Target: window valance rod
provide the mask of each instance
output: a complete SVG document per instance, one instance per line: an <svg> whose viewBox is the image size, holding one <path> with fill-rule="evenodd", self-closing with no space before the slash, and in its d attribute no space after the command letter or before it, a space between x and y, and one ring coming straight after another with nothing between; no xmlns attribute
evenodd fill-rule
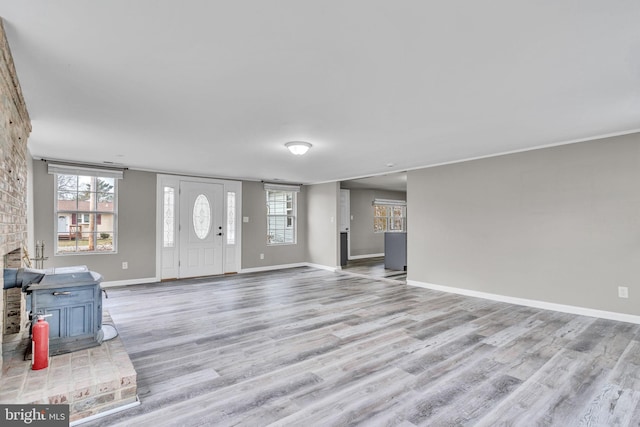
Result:
<svg viewBox="0 0 640 427"><path fill-rule="evenodd" d="M399 206L406 206L406 202L407 201L403 200L383 199L375 198L372 203L372 205L383 205L390 206L388 205Z"/></svg>
<svg viewBox="0 0 640 427"><path fill-rule="evenodd" d="M264 188L264 190L276 191L280 191L299 192L301 187L301 185L297 184L287 184L271 183L263 182Z"/></svg>
<svg viewBox="0 0 640 427"><path fill-rule="evenodd" d="M129 168L123 165L115 163L99 163L81 162L77 162L66 160L53 159L41 158L40 160L46 163L59 165L81 167L98 169L117 170L128 170Z"/></svg>
<svg viewBox="0 0 640 427"><path fill-rule="evenodd" d="M46 162L48 167L48 174L78 175L102 177L119 179L123 179L123 172L128 168L105 165L84 164L62 161L63 162L43 159L42 161Z"/></svg>

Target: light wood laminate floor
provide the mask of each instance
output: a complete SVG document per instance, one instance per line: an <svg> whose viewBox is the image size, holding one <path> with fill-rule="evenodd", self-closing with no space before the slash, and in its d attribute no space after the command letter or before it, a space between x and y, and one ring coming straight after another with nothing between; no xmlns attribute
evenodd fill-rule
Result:
<svg viewBox="0 0 640 427"><path fill-rule="evenodd" d="M453 425L504 426L624 426L640 424L640 325L560 313L473 298L305 267L279 271L112 288L105 302L138 373L140 406L84 425L91 426L348 426L448 426Z"/></svg>
<svg viewBox="0 0 640 427"><path fill-rule="evenodd" d="M384 262L384 257L373 257L364 259L348 260L347 265L342 267L342 271L350 274L373 278L380 279L396 280L401 282L406 283L407 272L405 271L386 269Z"/></svg>

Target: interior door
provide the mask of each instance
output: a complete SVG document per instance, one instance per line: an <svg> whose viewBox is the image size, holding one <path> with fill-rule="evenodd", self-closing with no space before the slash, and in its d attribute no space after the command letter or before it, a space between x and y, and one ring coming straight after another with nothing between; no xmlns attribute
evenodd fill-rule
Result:
<svg viewBox="0 0 640 427"><path fill-rule="evenodd" d="M180 181L180 220L179 233L180 237L179 264L179 278L223 274L223 185L219 184L184 181Z"/></svg>

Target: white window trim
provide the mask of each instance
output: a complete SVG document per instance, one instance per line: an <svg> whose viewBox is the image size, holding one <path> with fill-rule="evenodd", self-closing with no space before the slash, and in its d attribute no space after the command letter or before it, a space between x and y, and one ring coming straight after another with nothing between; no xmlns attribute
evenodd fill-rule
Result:
<svg viewBox="0 0 640 427"><path fill-rule="evenodd" d="M373 199L372 205L374 209L373 233L378 234L389 232L392 233L401 233L406 232L407 228L407 216L406 201L402 200L382 199ZM403 228L400 230L390 230L390 224L393 220L393 216L386 215L383 217L379 216L375 216L375 206L396 207L403 207L403 216L401 217L403 221ZM384 230L375 230L375 222L376 218L386 218L386 223ZM390 212L387 209L387 214Z"/></svg>
<svg viewBox="0 0 640 427"><path fill-rule="evenodd" d="M54 256L110 255L117 254L118 249L118 181L124 178L124 172L120 169L112 169L92 168L79 165L72 165L52 163L48 163L48 173L54 175L54 229ZM91 211L87 213L113 215L113 251L76 251L62 252L58 251L58 229L60 212L65 213L79 213L78 211L70 212L58 210L58 175L68 175L110 178L114 178L114 189L113 212L95 211Z"/></svg>
<svg viewBox="0 0 640 427"><path fill-rule="evenodd" d="M300 190L300 186L286 185L280 185L268 184L264 183L265 193L265 201L268 205L268 193L271 192L292 193L292 214L280 214L276 215L269 214L267 209L266 219L267 233L267 246L278 246L295 245L297 244L298 230L297 201L297 194ZM269 235L269 218L272 217L280 217L284 216L286 220L291 216L293 219L293 242L270 242L268 237Z"/></svg>

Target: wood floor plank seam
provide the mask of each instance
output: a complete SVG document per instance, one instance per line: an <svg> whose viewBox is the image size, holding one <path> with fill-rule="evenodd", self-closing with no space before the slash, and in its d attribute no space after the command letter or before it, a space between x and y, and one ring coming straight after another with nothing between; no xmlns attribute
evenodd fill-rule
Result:
<svg viewBox="0 0 640 427"><path fill-rule="evenodd" d="M640 325L562 313L407 286L403 281L387 278L394 273L375 270L386 277L365 277L365 263L359 264L357 274L335 273L310 267L219 277L191 279L110 289L106 304L137 372L141 406L84 424L88 426L352 426L494 426L501 425L584 426L638 426L640 418Z"/></svg>

